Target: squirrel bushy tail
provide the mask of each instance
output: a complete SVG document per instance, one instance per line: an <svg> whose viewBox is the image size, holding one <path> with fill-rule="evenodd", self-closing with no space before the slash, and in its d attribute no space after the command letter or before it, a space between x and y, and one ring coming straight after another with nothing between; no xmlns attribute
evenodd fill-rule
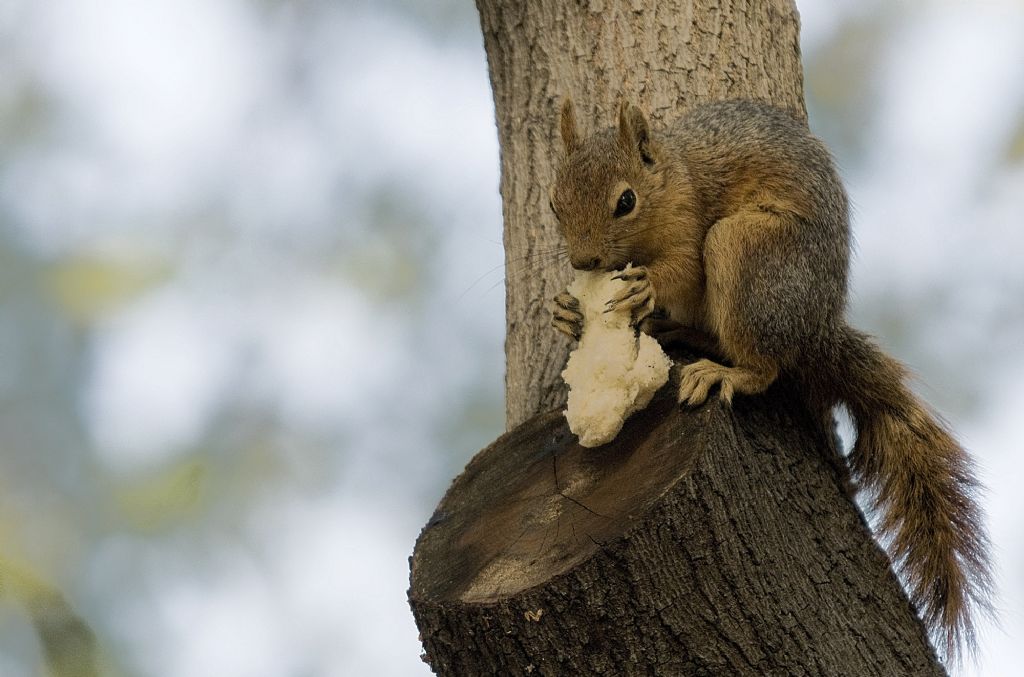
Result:
<svg viewBox="0 0 1024 677"><path fill-rule="evenodd" d="M901 364L881 351L869 336L843 325L830 349L837 352L825 359L833 397L845 403L856 423L857 439L849 460L858 487L866 490L877 519L876 527L936 643L948 657L956 658L962 649L973 650L975 612L988 612L991 583L988 555L989 546L981 510L973 497L980 489L970 457L934 415L906 387L907 372Z"/></svg>

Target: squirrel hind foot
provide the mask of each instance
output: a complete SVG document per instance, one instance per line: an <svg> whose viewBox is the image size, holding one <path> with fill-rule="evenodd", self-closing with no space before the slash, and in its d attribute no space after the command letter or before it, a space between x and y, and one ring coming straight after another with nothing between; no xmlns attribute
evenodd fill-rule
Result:
<svg viewBox="0 0 1024 677"><path fill-rule="evenodd" d="M698 406L704 402L713 386L719 385L719 400L730 406L735 393L751 395L760 393L767 389L776 378L777 370L766 368L759 369L741 366L728 367L708 359L701 359L682 368L681 381L678 393L678 402L690 406Z"/></svg>

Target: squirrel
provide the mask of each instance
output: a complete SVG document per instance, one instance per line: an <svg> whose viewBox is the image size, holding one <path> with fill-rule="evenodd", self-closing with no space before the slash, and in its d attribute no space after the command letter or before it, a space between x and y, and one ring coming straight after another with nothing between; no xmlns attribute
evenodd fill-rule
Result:
<svg viewBox="0 0 1024 677"><path fill-rule="evenodd" d="M561 109L560 129L564 150L549 197L574 269L617 271L632 284L608 306L629 308L639 330L684 341L722 360L701 359L681 368L678 398L682 405L699 406L717 384L719 399L730 405L734 396L761 394L782 375L795 382L820 420L831 420L833 408L843 402L856 422L856 441L848 460L855 481L870 493L892 560L907 582L909 595L933 636L950 658L975 647L974 615L989 610L992 580L983 515L974 497L979 488L970 456L907 386L904 366L883 352L869 336L847 325L845 315L850 249L848 199L828 150L802 122L785 110L752 101L726 101L695 106L670 127L653 134L644 113L630 103L621 104L617 126L583 139L578 131L573 104L567 99ZM583 331L578 301L565 291L554 299L552 325L577 340Z"/></svg>

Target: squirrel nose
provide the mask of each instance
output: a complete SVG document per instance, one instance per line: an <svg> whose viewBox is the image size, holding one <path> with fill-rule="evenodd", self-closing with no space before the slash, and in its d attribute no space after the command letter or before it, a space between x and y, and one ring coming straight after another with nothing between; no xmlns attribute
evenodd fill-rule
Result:
<svg viewBox="0 0 1024 677"><path fill-rule="evenodd" d="M596 269L601 266L601 261L600 257L591 257L589 258L572 258L571 263L572 267L578 270L587 271L591 271Z"/></svg>

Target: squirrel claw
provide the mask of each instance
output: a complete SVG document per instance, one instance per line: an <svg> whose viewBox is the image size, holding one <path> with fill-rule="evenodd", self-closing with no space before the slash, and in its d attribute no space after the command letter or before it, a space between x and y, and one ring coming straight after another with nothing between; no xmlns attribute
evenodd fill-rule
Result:
<svg viewBox="0 0 1024 677"><path fill-rule="evenodd" d="M581 337L581 332L575 325L559 320L553 320L552 325L556 330L577 341L579 341Z"/></svg>
<svg viewBox="0 0 1024 677"><path fill-rule="evenodd" d="M579 310L579 300L567 292L563 292L555 297L551 305L552 319L551 324L554 329L578 341L582 335L583 325L583 316Z"/></svg>
<svg viewBox="0 0 1024 677"><path fill-rule="evenodd" d="M578 310L580 304L579 300L566 290L555 297L554 301L557 306L570 310Z"/></svg>
<svg viewBox="0 0 1024 677"><path fill-rule="evenodd" d="M708 359L701 359L682 368L678 398L680 404L695 406L702 404L707 398L710 390L714 385L719 384L719 398L725 405L731 405L735 393L754 394L762 392L775 381L778 371L775 365L768 363L755 366L728 367Z"/></svg>
<svg viewBox="0 0 1024 677"><path fill-rule="evenodd" d="M606 303L606 308L613 310L626 301L638 296L644 292L648 292L647 296L650 296L649 292L650 286L649 284L640 284L634 285L614 297ZM633 301L629 304L633 306Z"/></svg>
<svg viewBox="0 0 1024 677"><path fill-rule="evenodd" d="M706 359L702 359L684 367L681 374L681 381L678 393L679 404L694 407L704 403L708 396L710 389L716 384L721 384L719 395L721 400L727 404L731 404L734 391L733 387L728 378L729 368Z"/></svg>
<svg viewBox="0 0 1024 677"><path fill-rule="evenodd" d="M625 270L620 272L612 277L613 280L638 281L647 278L647 269L644 267L638 267Z"/></svg>
<svg viewBox="0 0 1024 677"><path fill-rule="evenodd" d="M631 324L635 326L654 311L655 305L654 290L647 276L646 269L641 268L621 273L614 278L634 282L630 286L607 302L604 311L606 313L625 308L631 312Z"/></svg>

